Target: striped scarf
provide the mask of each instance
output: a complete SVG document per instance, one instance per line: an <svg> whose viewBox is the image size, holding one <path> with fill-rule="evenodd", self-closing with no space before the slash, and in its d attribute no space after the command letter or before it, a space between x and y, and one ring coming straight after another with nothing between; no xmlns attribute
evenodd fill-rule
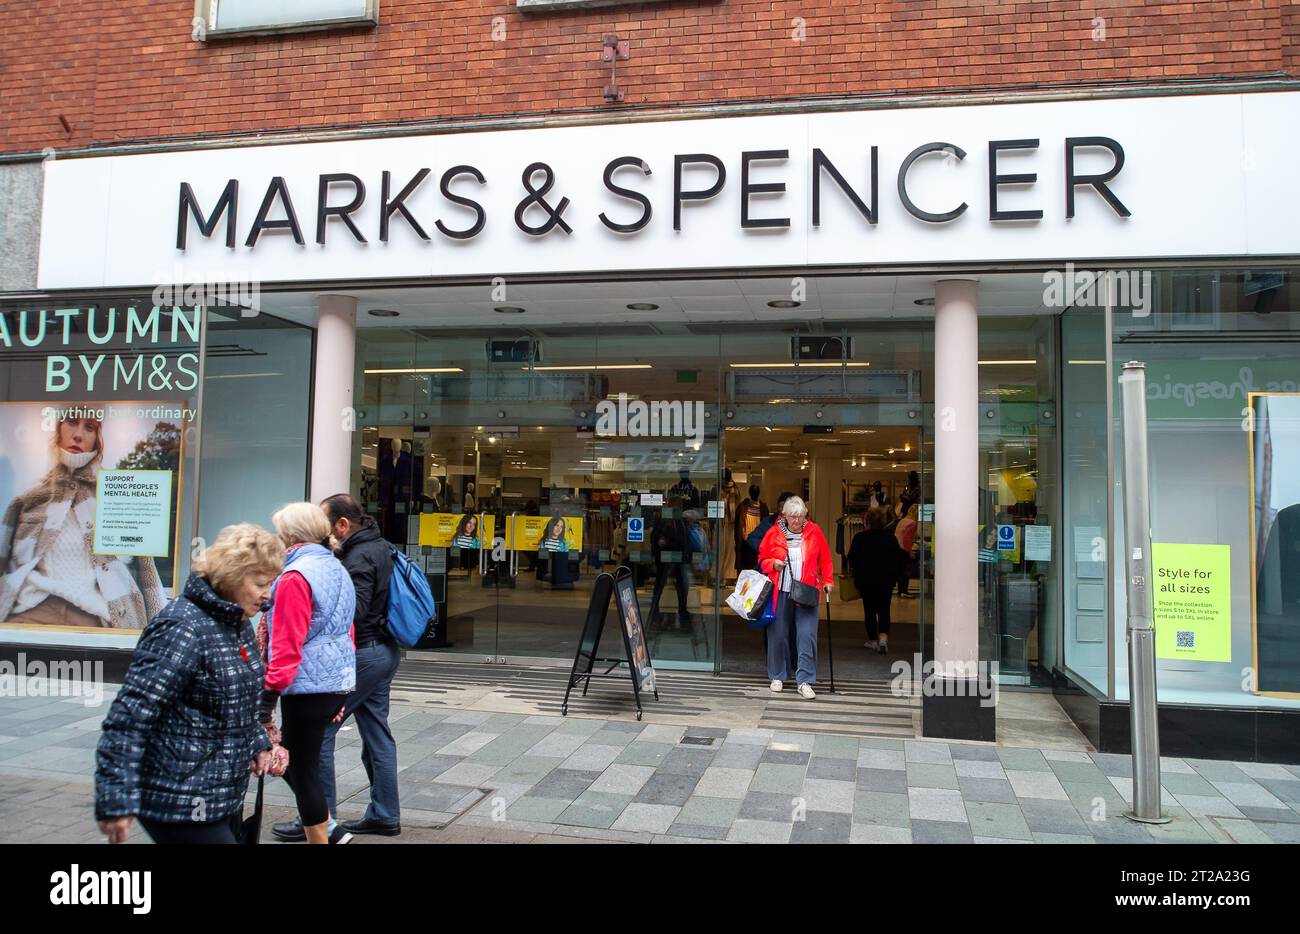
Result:
<svg viewBox="0 0 1300 934"><path fill-rule="evenodd" d="M777 523L785 536L787 548L787 559L782 570L779 589L784 592L788 592L791 588L791 581L799 578L802 568L802 531L796 532L790 530L783 515Z"/></svg>

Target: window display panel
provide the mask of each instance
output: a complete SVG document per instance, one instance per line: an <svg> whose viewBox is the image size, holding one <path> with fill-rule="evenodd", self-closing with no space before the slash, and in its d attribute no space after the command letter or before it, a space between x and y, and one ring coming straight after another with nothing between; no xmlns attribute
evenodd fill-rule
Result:
<svg viewBox="0 0 1300 934"><path fill-rule="evenodd" d="M1284 571L1290 524L1293 430L1290 393L1300 392L1300 338L1295 280L1291 271L1265 276L1257 272L1230 270L1156 273L1154 311L1150 315L1115 309L1113 360L1146 362L1155 618L1159 688L1161 701L1237 705L1296 705L1295 646ZM1123 644L1126 597L1122 579L1111 590L1116 608L1116 694L1127 698L1127 660ZM1117 391L1114 419L1117 529L1123 520L1121 413Z"/></svg>
<svg viewBox="0 0 1300 934"><path fill-rule="evenodd" d="M269 529L271 513L286 503L302 499L307 493L313 330L264 313L247 317L210 311L205 379L202 463L199 478L200 494L199 537L210 542L225 525L250 521Z"/></svg>
<svg viewBox="0 0 1300 934"><path fill-rule="evenodd" d="M1300 393L1260 393L1251 395L1252 538L1254 583L1254 656L1258 690L1267 693L1285 693L1300 696Z"/></svg>
<svg viewBox="0 0 1300 934"><path fill-rule="evenodd" d="M193 449L198 429L199 346L204 317L198 309L157 307L148 296L101 301L14 305L0 309L0 351L5 362L0 393L0 557L0 626L7 630L62 630L90 634L105 630L137 632L174 592L183 573L192 499L186 485L193 468Z"/></svg>
<svg viewBox="0 0 1300 934"><path fill-rule="evenodd" d="M374 328L359 330L360 379L354 483L384 532L445 584L446 641L424 647L511 657L572 658L595 577L626 562L646 595L647 633L654 658L711 669L716 653L716 597L727 497L718 456L718 338L697 335L691 341L647 327L578 328L540 325L524 329Z"/></svg>
<svg viewBox="0 0 1300 934"><path fill-rule="evenodd" d="M1103 695L1108 692L1107 537L1108 477L1107 472L1107 365L1106 323L1104 309L1071 308L1061 318L1061 350L1062 526L1056 553L1060 556L1063 604L1062 651L1065 668Z"/></svg>
<svg viewBox="0 0 1300 934"><path fill-rule="evenodd" d="M1055 659L1057 579L1052 541L1061 534L1056 485L1055 323L1049 318L1023 317L980 319L980 500L981 658L998 661L1001 684L1023 684L1043 680Z"/></svg>

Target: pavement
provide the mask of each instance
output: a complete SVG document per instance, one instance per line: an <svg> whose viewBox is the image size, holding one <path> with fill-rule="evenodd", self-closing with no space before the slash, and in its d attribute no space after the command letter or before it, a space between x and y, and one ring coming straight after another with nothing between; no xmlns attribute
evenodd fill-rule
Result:
<svg viewBox="0 0 1300 934"><path fill-rule="evenodd" d="M1122 817L1131 796L1130 758L1070 747L949 742L910 738L713 725L699 712L683 723L635 721L629 708L604 716L576 712L566 716L451 706L435 694L407 694L392 707L391 725L398 744L404 833L396 838L356 837L357 844L423 843L726 842L792 843L1150 843L1155 842L1300 843L1300 766L1168 758L1162 760L1163 807L1174 820L1164 825L1138 825ZM0 700L0 843L101 842L92 813L94 753L101 721L117 688L105 685L103 699L37 696L20 687ZM361 817L369 796L356 732L348 726L340 733L336 760L342 818ZM270 823L293 816L293 796L281 780L269 781L264 836L269 842ZM137 827L131 841L148 842Z"/></svg>

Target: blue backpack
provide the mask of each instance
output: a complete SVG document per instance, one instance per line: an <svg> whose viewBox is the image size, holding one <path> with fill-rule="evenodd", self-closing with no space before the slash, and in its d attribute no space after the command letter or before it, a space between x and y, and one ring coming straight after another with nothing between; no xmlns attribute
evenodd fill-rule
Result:
<svg viewBox="0 0 1300 934"><path fill-rule="evenodd" d="M407 555L393 546L390 550L392 566L387 614L387 627L389 632L400 645L409 648L414 647L426 633L430 622L436 615L436 605L426 577L419 567L414 564Z"/></svg>

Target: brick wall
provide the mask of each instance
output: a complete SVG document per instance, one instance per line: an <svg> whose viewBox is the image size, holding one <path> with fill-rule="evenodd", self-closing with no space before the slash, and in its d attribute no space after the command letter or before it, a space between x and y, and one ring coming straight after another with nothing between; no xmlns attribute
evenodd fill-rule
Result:
<svg viewBox="0 0 1300 934"><path fill-rule="evenodd" d="M688 103L938 91L978 88L1234 77L1300 70L1300 5L1294 0L1195 2L880 0L698 0L542 14L519 14L510 0L381 0L381 25L371 29L195 42L191 37L192 0L6 0L0 8L0 152L22 152L133 140L509 114L659 108ZM601 37L610 31L630 40L633 58L617 68L627 101L621 107L602 100L609 67L599 62Z"/></svg>

